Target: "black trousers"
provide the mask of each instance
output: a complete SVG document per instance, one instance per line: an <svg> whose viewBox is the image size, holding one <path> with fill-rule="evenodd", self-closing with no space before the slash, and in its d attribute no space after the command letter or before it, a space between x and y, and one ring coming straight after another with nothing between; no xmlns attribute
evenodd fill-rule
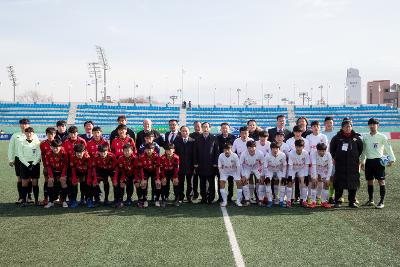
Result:
<svg viewBox="0 0 400 267"><path fill-rule="evenodd" d="M215 177L214 175L204 176L200 175L200 194L202 198L202 202L204 202L206 201L210 203L214 200L215 196ZM208 183L208 189L207 186L207 181Z"/></svg>
<svg viewBox="0 0 400 267"><path fill-rule="evenodd" d="M193 185L194 175L192 174L179 174L179 184L180 198L179 200L183 201L186 194L186 199L191 201L194 196L194 189ZM186 193L184 188L185 186L185 181L186 183Z"/></svg>
<svg viewBox="0 0 400 267"><path fill-rule="evenodd" d="M231 200L233 196L234 184L234 180L232 176L229 176L227 180L228 185L228 189L227 200L229 201ZM218 171L217 175L218 179L218 193L219 199L223 199L222 198L220 191L220 175Z"/></svg>
<svg viewBox="0 0 400 267"><path fill-rule="evenodd" d="M349 189L348 192L348 200L350 204L353 203L355 203L356 197L356 195L357 189ZM335 188L335 202L338 203L340 198L343 196L344 189L342 188Z"/></svg>
<svg viewBox="0 0 400 267"><path fill-rule="evenodd" d="M199 194L199 189L198 191L199 185L199 175L197 174L193 174L192 181L192 189L193 193L192 197L194 198L198 198Z"/></svg>

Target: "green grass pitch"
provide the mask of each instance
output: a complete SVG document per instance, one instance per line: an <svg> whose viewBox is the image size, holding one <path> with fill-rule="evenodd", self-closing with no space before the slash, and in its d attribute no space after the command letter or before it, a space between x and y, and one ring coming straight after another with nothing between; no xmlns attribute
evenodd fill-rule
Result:
<svg viewBox="0 0 400 267"><path fill-rule="evenodd" d="M90 210L82 207L75 209L64 209L57 207L46 211L43 207L30 206L23 208L15 205L16 195L15 175L12 168L8 167L6 158L8 142L0 142L0 266L50 266L156 266L234 266L235 264L219 206L215 204L211 206L196 204L186 204L179 208L170 206L165 209L151 207L145 210L131 207L125 207L119 210L101 207ZM256 207L240 208L231 206L227 208L246 266L304 266L311 265L340 266L344 265L363 266L400 266L400 164L398 163L387 171L387 190L386 207L382 210L363 207L357 210L350 209L345 207L339 210L309 210L298 207L284 209L276 207L269 209ZM362 177L362 186L358 194L358 198L362 204L366 199L366 184ZM399 159L400 141L392 142L396 154ZM376 185L375 190L376 201L380 190Z"/></svg>

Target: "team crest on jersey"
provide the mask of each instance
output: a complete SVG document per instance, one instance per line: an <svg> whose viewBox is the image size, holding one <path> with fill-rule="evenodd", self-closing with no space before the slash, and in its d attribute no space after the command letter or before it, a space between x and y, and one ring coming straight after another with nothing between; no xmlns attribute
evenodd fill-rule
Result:
<svg viewBox="0 0 400 267"><path fill-rule="evenodd" d="M378 148L378 143L373 143L373 148L376 149Z"/></svg>

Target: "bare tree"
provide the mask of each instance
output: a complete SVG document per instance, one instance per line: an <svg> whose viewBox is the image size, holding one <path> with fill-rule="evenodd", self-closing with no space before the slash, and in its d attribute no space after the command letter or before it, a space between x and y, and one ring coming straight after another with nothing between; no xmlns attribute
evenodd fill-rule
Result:
<svg viewBox="0 0 400 267"><path fill-rule="evenodd" d="M53 98L54 97L42 94L41 95L38 91L32 90L30 91L28 91L22 95L19 95L17 98L19 102L32 103L34 102L41 103L53 102Z"/></svg>

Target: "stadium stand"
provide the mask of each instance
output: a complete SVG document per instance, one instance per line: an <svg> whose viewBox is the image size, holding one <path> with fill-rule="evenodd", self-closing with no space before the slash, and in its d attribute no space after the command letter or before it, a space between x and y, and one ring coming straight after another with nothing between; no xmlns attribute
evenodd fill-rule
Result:
<svg viewBox="0 0 400 267"><path fill-rule="evenodd" d="M0 125L18 125L20 118L29 118L32 125L54 125L54 122L58 120L67 120L70 104L39 104L35 103L33 104L11 103L0 103Z"/></svg>
<svg viewBox="0 0 400 267"><path fill-rule="evenodd" d="M120 115L126 115L130 125L140 125L143 123L143 119L147 118L152 120L154 126L168 126L168 119L175 119L179 120L180 111L179 107L160 106L118 105L103 105L83 104L77 105L75 124L82 124L88 120L93 120L99 125L116 125L116 118Z"/></svg>
<svg viewBox="0 0 400 267"><path fill-rule="evenodd" d="M369 105L362 105L360 106L319 106L295 107L294 110L296 118L304 116L308 118L310 122L316 120L323 121L326 116L333 116L335 119L335 126L340 126L341 120L345 117L351 118L353 122L353 126L358 127L364 127L367 125L368 119L372 117L376 118L386 127L400 127L400 115L399 111L395 108L389 106Z"/></svg>
<svg viewBox="0 0 400 267"><path fill-rule="evenodd" d="M188 125L192 125L194 121L208 121L213 125L217 126L223 122L228 122L232 127L237 128L246 124L249 119L255 119L258 125L262 127L274 127L276 124L276 119L277 115L282 114L288 117L288 109L285 107L194 107L187 110L186 120Z"/></svg>

